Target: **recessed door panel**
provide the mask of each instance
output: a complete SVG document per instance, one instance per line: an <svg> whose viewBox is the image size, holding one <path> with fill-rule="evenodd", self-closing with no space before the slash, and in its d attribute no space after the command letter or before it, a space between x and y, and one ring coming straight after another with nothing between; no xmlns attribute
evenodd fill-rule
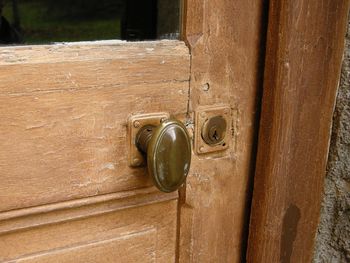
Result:
<svg viewBox="0 0 350 263"><path fill-rule="evenodd" d="M177 211L177 204L176 195L172 194L161 197L158 192L149 191L142 193L133 193L133 196L123 195L109 197L110 201L104 200L99 197L89 201L90 197L83 202L76 201L60 208L53 205L44 206L40 212L34 209L26 209L20 214L14 211L7 214L8 220L0 220L0 262L7 262L96 262L175 262L175 250Z"/></svg>

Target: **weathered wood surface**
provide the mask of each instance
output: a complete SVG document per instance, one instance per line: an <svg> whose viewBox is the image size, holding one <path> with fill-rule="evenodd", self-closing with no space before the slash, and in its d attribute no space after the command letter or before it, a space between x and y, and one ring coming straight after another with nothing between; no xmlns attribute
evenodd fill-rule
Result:
<svg viewBox="0 0 350 263"><path fill-rule="evenodd" d="M189 52L185 44L179 41L163 41L159 42L129 43L110 42L106 43L16 47L0 47L0 139L0 212L8 210L57 202L144 187L151 184L145 175L145 168L132 169L128 167L127 154L127 119L130 114L156 112L168 112L172 114L183 114L187 111L189 82Z"/></svg>
<svg viewBox="0 0 350 263"><path fill-rule="evenodd" d="M131 262L162 262L166 263L175 261L175 251L177 216L177 194L160 195L158 191L148 189L130 193L112 194L62 203L63 207L59 208L55 205L47 205L40 207L23 209L22 214L15 211L0 214L10 219L0 219L0 262L7 262Z"/></svg>
<svg viewBox="0 0 350 263"><path fill-rule="evenodd" d="M18 209L0 213L0 235L20 230L23 231L31 228L38 227L50 224L55 224L101 214L103 214L138 206L145 206L178 198L178 193L176 192L165 194L161 193L154 187L145 188L108 194L57 203L27 208Z"/></svg>
<svg viewBox="0 0 350 263"><path fill-rule="evenodd" d="M270 2L266 65L262 113L259 138L258 155L254 186L254 192L251 219L248 257L247 261L252 263L291 262L311 262L314 248L314 240L319 218L321 198L330 136L332 115L339 76L349 4L349 0L312 0L308 1L296 0L292 1L276 0Z"/></svg>
<svg viewBox="0 0 350 263"><path fill-rule="evenodd" d="M229 0L187 0L184 7L185 13L184 38L190 47L191 53L190 113L194 113L198 107L209 106L216 104L229 104L232 110L232 133L228 134L231 147L227 152L205 156L194 156L191 171L187 181L187 185L181 196L182 203L181 214L179 262L241 262L241 256L244 249L243 241L245 232L245 225L248 220L246 213L248 209L247 200L249 196L249 183L252 177L255 162L253 153L255 134L257 127L257 109L261 79L260 58L264 51L261 45L263 41L263 11L265 1Z"/></svg>
<svg viewBox="0 0 350 263"><path fill-rule="evenodd" d="M97 262L102 263L113 262L147 263L156 262L156 253L155 253L157 241L157 233L155 229L146 229L146 230L128 234L128 235L84 244L80 244L73 247L63 248L52 251L49 253L42 253L22 258L15 261L16 262L50 263L52 262L67 263L69 262L74 263L78 262L85 263L93 263ZM162 262L168 262L167 259Z"/></svg>

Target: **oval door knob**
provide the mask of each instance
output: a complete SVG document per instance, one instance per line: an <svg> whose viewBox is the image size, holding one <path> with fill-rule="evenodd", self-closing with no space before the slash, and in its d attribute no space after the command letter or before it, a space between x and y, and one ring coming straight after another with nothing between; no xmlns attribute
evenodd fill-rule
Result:
<svg viewBox="0 0 350 263"><path fill-rule="evenodd" d="M177 190L184 182L189 172L191 161L191 146L190 139L186 127L179 121L175 119L164 120L159 126L148 125L141 128L136 137L136 145L140 151L147 155L147 164L149 173L152 178L154 183L158 189L164 192L171 192Z"/></svg>

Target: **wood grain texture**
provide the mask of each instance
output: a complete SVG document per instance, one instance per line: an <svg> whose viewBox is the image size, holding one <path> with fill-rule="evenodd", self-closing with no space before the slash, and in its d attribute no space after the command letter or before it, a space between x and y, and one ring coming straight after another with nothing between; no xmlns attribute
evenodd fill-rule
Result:
<svg viewBox="0 0 350 263"><path fill-rule="evenodd" d="M51 224L57 224L63 222L89 217L121 210L134 207L151 205L152 204L177 199L179 195L175 192L166 194L160 192L154 187L145 188L102 195L69 201L27 208L18 209L0 213L0 235L9 233L21 230L22 231Z"/></svg>
<svg viewBox="0 0 350 263"><path fill-rule="evenodd" d="M155 199L160 196L158 192L141 194L137 199L128 197L113 199L108 202L97 199L91 202L89 197L89 203L80 207L67 206L63 209L50 209L50 205L46 206L46 212L36 213L29 213L20 217L11 219L7 226L13 227L17 219L17 229L10 231L3 231L0 235L0 262L7 262L133 262L162 262L166 263L175 261L175 251L177 215L177 200L166 199L150 202L139 201L150 199L149 194ZM1 220L2 228L6 226L6 220Z"/></svg>
<svg viewBox="0 0 350 263"><path fill-rule="evenodd" d="M257 123L256 118L257 101L259 97L261 69L260 64L260 58L263 52L261 48L264 1L230 0L193 0L185 2L185 28L184 37L190 47L191 55L190 114L200 107L225 104L229 105L232 110L232 125L233 129L228 135L230 149L224 152L198 156L194 156L191 171L187 181L186 189L182 191L181 199L183 203L181 207L179 262L241 262L241 257L244 247L242 243L244 239L249 183L252 176L255 160L252 154ZM193 121L191 114L189 122Z"/></svg>
<svg viewBox="0 0 350 263"><path fill-rule="evenodd" d="M144 187L151 185L145 174L145 168L132 169L128 167L127 152L127 117L133 114L156 112L167 112L174 115L183 114L187 112L189 81L189 52L184 43L177 41L169 41L134 43L121 43L112 41L107 43L14 47L0 47L0 135L1 139L0 152L0 211L22 208Z"/></svg>
<svg viewBox="0 0 350 263"><path fill-rule="evenodd" d="M347 0L314 0L306 1L298 0L292 1L276 0L270 2L266 66L262 113L259 140L257 165L255 178L248 255L248 262L266 263L275 262L290 263L311 262L314 248L314 240L319 218L320 205L330 136L332 116L339 77L349 3Z"/></svg>
<svg viewBox="0 0 350 263"><path fill-rule="evenodd" d="M98 262L101 263L112 262L110 263L119 262L144 263L157 262L154 251L156 250L156 233L155 229L152 229L129 234L125 236L83 244L68 248L57 249L48 253L43 253L36 255L26 257L15 261L18 262L53 263L51 262L64 263L72 262L92 263Z"/></svg>

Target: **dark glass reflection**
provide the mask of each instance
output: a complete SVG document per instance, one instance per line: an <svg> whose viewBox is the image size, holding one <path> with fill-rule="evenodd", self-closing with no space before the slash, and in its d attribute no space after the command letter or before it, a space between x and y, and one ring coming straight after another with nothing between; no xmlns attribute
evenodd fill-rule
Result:
<svg viewBox="0 0 350 263"><path fill-rule="evenodd" d="M179 30L180 0L0 0L0 44L37 44L57 42L86 41L97 40L120 39L135 41L139 40L172 39L178 38L179 34Z"/></svg>

